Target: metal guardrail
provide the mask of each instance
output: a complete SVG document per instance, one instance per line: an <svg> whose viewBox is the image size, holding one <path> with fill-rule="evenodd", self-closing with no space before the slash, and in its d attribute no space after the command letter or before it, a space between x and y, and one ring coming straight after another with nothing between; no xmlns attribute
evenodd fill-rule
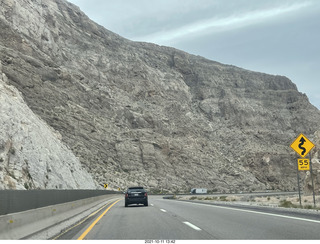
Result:
<svg viewBox="0 0 320 244"><path fill-rule="evenodd" d="M117 194L122 192L117 192L106 190L0 190L0 215L5 215L10 213L14 213L48 206L58 204L69 202L92 197L109 194Z"/></svg>

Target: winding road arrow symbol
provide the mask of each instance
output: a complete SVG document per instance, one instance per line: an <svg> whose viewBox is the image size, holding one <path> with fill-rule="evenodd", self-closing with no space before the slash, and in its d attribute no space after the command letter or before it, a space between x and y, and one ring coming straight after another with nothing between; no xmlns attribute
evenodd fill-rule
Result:
<svg viewBox="0 0 320 244"><path fill-rule="evenodd" d="M303 146L303 144L307 141L303 138L305 137L301 137L300 142L299 140L300 144L297 146L302 150L301 155L303 156L305 154L306 150L306 148L301 146Z"/></svg>

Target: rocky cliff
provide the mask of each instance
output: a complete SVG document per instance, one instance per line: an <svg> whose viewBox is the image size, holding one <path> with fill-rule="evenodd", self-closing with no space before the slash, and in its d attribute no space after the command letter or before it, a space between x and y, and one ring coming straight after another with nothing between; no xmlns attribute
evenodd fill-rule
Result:
<svg viewBox="0 0 320 244"><path fill-rule="evenodd" d="M96 184L89 173L82 168L81 164L68 147L61 142L61 136L59 132L53 130L43 121L36 116L25 103L17 89L5 83L7 80L6 76L1 72L1 63L0 66L0 112L1 110L0 123L1 127L0 134L0 189L92 189L96 188Z"/></svg>
<svg viewBox="0 0 320 244"><path fill-rule="evenodd" d="M296 154L289 148L292 141L302 131L311 141L319 128L320 112L310 104L306 95L299 92L294 83L285 77L269 75L222 64L172 48L146 43L133 42L116 35L93 22L77 7L63 0L42 1L38 0L0 0L0 59L9 84L19 89L31 110L62 136L62 140L80 160L82 164L99 184L106 183L115 188L139 184L154 190L185 191L193 187L205 187L213 191L234 191L271 189L292 190L296 188Z"/></svg>

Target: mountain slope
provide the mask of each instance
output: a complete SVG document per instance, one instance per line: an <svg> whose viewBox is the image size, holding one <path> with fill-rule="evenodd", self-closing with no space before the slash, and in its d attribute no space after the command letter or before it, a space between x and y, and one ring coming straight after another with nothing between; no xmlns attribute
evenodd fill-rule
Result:
<svg viewBox="0 0 320 244"><path fill-rule="evenodd" d="M186 190L193 187L206 187L211 190L227 191L264 189L268 188L290 190L296 188L296 156L289 147L293 139L302 132L312 139L313 135L319 127L320 111L310 104L306 95L300 93L292 82L285 77L269 75L218 63L171 48L147 43L132 42L117 35L94 23L75 6L63 0L45 1L17 0L2 0L0 12L0 59L9 83L19 89L30 108L53 128L61 133L63 142L67 144L98 183L107 183L114 188L140 184L155 189Z"/></svg>
<svg viewBox="0 0 320 244"><path fill-rule="evenodd" d="M25 103L19 92L13 87L6 84L6 76L2 74L0 65L0 109L1 113L0 120L1 129L0 134L0 189L92 189L96 188L96 184L90 175L82 168L78 158L62 143L60 139L61 135L57 132L52 130L47 124L36 116Z"/></svg>

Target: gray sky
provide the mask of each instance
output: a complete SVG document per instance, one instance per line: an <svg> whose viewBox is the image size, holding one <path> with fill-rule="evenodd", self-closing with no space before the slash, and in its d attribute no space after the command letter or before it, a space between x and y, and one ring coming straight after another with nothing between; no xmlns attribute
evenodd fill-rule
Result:
<svg viewBox="0 0 320 244"><path fill-rule="evenodd" d="M90 18L107 29L131 40L149 42L172 47L219 62L233 65L250 70L286 76L296 84L299 91L307 94L311 103L320 109L320 0L171 0L67 0L78 6Z"/></svg>

